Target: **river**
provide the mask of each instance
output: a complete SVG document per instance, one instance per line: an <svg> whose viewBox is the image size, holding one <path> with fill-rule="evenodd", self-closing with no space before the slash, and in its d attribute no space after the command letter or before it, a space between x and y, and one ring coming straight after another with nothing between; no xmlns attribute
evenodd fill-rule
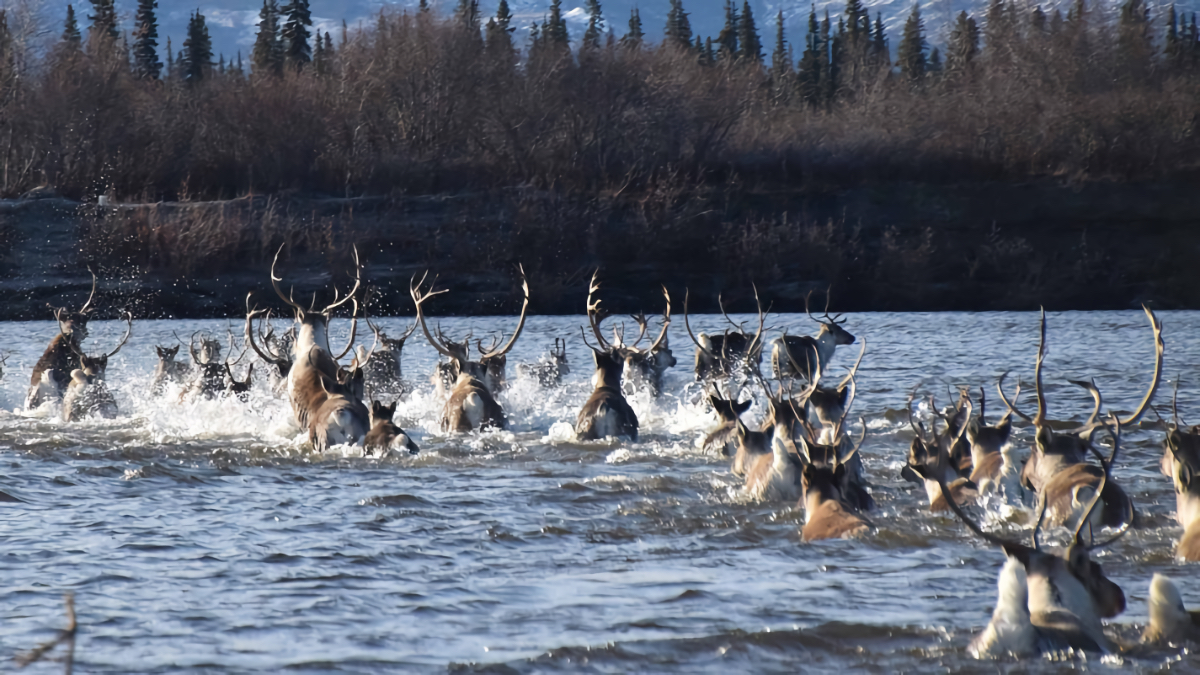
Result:
<svg viewBox="0 0 1200 675"><path fill-rule="evenodd" d="M1003 553L975 538L956 519L928 514L922 491L898 478L910 438L904 401L914 385L947 403L947 386L987 386L989 422L1001 413L994 382L1007 369L1032 382L1038 319L1034 313L850 314L845 328L868 342L854 410L870 428L862 451L876 501L875 530L864 539L801 544L802 509L791 503L746 503L725 459L702 451L698 442L714 424L691 380L692 346L678 316L669 337L678 360L662 398L632 397L643 431L638 442L574 443L568 431L590 390L591 357L578 338L582 317L532 317L509 359L510 389L501 396L511 430L451 438L438 432L439 403L427 381L437 355L417 331L404 351L404 372L421 385L396 416L423 449L416 457L384 459L307 451L285 400L273 398L260 380L251 399L180 403L177 390L147 395L155 344L170 345L200 329L224 335L226 321L137 321L130 342L109 362L108 379L122 412L118 419L71 423L19 412L34 363L56 329L51 322L0 323L0 353L10 353L0 392L0 663L52 636L64 624L63 593L74 592L79 628L74 658L76 673L660 672L1059 671L1065 668L1143 672L1200 669L1200 656L1185 648L1070 662L975 662L965 648L989 619ZM1200 608L1200 574L1171 555L1178 535L1171 482L1157 471L1163 433L1152 416L1126 432L1117 477L1134 498L1144 524L1096 556L1126 593L1129 609L1112 624L1116 633L1132 639L1146 620L1146 592L1154 571L1174 577L1190 609ZM1046 378L1052 420L1083 420L1091 398L1065 380L1094 377L1113 410L1134 409L1152 377L1151 330L1141 311L1051 313ZM1162 312L1167 361L1158 404L1168 403L1176 378L1184 419L1200 420L1200 312ZM566 337L572 371L564 387L550 391L517 376L514 367L548 351L555 337ZM990 525L1024 538L1030 510L991 503L984 517ZM514 318L442 319L449 335L510 331ZM92 321L88 352L112 349L124 324ZM816 326L803 315L771 315L769 327L811 334ZM839 348L830 377L839 379L857 354L857 345ZM722 316L697 316L694 329L722 330ZM1021 423L1014 443L1025 456L1031 432ZM381 325L394 335L410 320L393 317ZM749 421L760 419L764 398L756 390ZM332 342L342 344L348 321L334 324ZM56 672L62 665L38 663L27 672Z"/></svg>

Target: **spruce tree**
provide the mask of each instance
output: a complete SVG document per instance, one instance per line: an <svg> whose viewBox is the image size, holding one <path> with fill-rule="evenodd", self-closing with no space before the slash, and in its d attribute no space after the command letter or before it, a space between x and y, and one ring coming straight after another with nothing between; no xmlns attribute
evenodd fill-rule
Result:
<svg viewBox="0 0 1200 675"><path fill-rule="evenodd" d="M835 54L831 32L831 24L828 10L826 10L824 17L820 24L818 44L818 98L821 105L828 105L832 103L836 93L836 66L834 60Z"/></svg>
<svg viewBox="0 0 1200 675"><path fill-rule="evenodd" d="M950 35L946 62L948 71L960 72L971 68L979 52L979 30L975 20L962 10L958 16Z"/></svg>
<svg viewBox="0 0 1200 675"><path fill-rule="evenodd" d="M495 17L489 21L487 26L485 47L491 62L500 65L506 69L510 68L515 62L515 54L511 34L515 29L511 24L513 17L506 0L500 0Z"/></svg>
<svg viewBox="0 0 1200 675"><path fill-rule="evenodd" d="M930 53L926 69L926 72L931 75L936 75L942 71L942 62L939 50L937 47L933 47Z"/></svg>
<svg viewBox="0 0 1200 675"><path fill-rule="evenodd" d="M279 74L282 70L282 47L279 36L279 23L280 11L276 0L263 0L263 5L260 11L257 36L252 50L251 57L254 73L259 74Z"/></svg>
<svg viewBox="0 0 1200 675"><path fill-rule="evenodd" d="M163 79L171 79L175 70L175 61L170 38L169 35L167 38L166 51L165 74Z"/></svg>
<svg viewBox="0 0 1200 675"><path fill-rule="evenodd" d="M82 47L82 36L78 24L75 12L72 5L68 4L66 16L64 23L64 30L61 38L65 47L68 52L79 52Z"/></svg>
<svg viewBox="0 0 1200 675"><path fill-rule="evenodd" d="M787 47L784 31L784 19L782 9L777 13L777 27L775 45L772 55L772 64L771 62L772 73L778 83L785 76L790 75L792 68L791 59Z"/></svg>
<svg viewBox="0 0 1200 675"><path fill-rule="evenodd" d="M1177 27L1177 15L1174 3L1169 6L1166 22L1167 26L1164 42L1164 54L1168 62L1173 64L1177 62L1180 51L1179 34Z"/></svg>
<svg viewBox="0 0 1200 675"><path fill-rule="evenodd" d="M184 42L182 56L183 77L189 84L197 84L207 77L212 68L212 45L204 16L197 11L190 16L187 31L187 37Z"/></svg>
<svg viewBox="0 0 1200 675"><path fill-rule="evenodd" d="M726 0L725 9L725 23L717 38L717 57L724 60L733 60L738 53L739 47L738 38L739 20L734 0Z"/></svg>
<svg viewBox="0 0 1200 675"><path fill-rule="evenodd" d="M162 64L157 57L157 44L158 31L156 13L157 4L156 0L139 0L137 11L135 16L134 73L140 77L150 79L157 79L162 69Z"/></svg>
<svg viewBox="0 0 1200 675"><path fill-rule="evenodd" d="M627 32L621 39L621 45L628 49L636 49L640 48L644 40L644 32L638 8L635 6L631 11Z"/></svg>
<svg viewBox="0 0 1200 675"><path fill-rule="evenodd" d="M480 13L478 0L459 0L458 4L454 13L455 19L465 28L469 30L474 30L477 34L480 29Z"/></svg>
<svg viewBox="0 0 1200 675"><path fill-rule="evenodd" d="M738 39L739 43L739 57L744 60L761 63L763 59L762 46L748 0L743 0L743 5L739 19Z"/></svg>
<svg viewBox="0 0 1200 675"><path fill-rule="evenodd" d="M877 16L875 22L871 42L871 52L873 60L880 64L890 64L890 55L884 28L881 18L881 13L877 12Z"/></svg>
<svg viewBox="0 0 1200 675"><path fill-rule="evenodd" d="M924 29L923 22L920 16L919 5L914 3L913 9L906 21L902 38L898 50L898 64L902 73L910 82L915 83L921 80L925 74L926 66Z"/></svg>
<svg viewBox="0 0 1200 675"><path fill-rule="evenodd" d="M552 0L549 14L542 31L542 36L544 47L559 56L570 55L570 41L568 29L566 22L562 15L561 6L561 0Z"/></svg>
<svg viewBox="0 0 1200 675"><path fill-rule="evenodd" d="M309 43L310 34L308 27L312 25L311 14L308 0L293 0L281 8L282 15L286 18L281 33L285 63L298 69L311 62L312 52Z"/></svg>
<svg viewBox="0 0 1200 675"><path fill-rule="evenodd" d="M818 56L819 36L819 27L814 5L810 13L805 41L805 49L802 54L798 68L799 72L800 92L803 99L811 105L817 105L819 101L820 61Z"/></svg>
<svg viewBox="0 0 1200 675"><path fill-rule="evenodd" d="M604 22L601 8L599 0L586 0L586 8L589 17L587 26L582 39L582 47L588 49L599 49L600 45L600 40L604 27Z"/></svg>
<svg viewBox="0 0 1200 675"><path fill-rule="evenodd" d="M1143 0L1127 0L1121 5L1118 28L1118 57L1126 71L1125 75L1136 81L1147 76L1153 54L1153 47L1149 9Z"/></svg>
<svg viewBox="0 0 1200 675"><path fill-rule="evenodd" d="M690 26L689 15L683 8L682 0L670 0L670 8L664 33L664 45L673 45L686 51L692 47L692 31Z"/></svg>
<svg viewBox="0 0 1200 675"><path fill-rule="evenodd" d="M89 41L95 41L97 47L103 42L115 46L119 37L117 26L118 22L115 6L115 0L90 0L96 14L87 16L91 23L89 31Z"/></svg>

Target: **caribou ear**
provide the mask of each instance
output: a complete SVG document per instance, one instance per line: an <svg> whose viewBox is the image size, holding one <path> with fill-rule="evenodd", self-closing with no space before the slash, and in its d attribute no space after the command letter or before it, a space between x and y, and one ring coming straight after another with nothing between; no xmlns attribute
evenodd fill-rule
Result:
<svg viewBox="0 0 1200 675"><path fill-rule="evenodd" d="M745 413L750 407L752 403L752 400L748 400L744 402L734 402L734 409L739 415Z"/></svg>
<svg viewBox="0 0 1200 675"><path fill-rule="evenodd" d="M1184 491L1188 490L1194 476L1192 468L1185 462L1181 462L1177 461L1176 464L1177 469L1176 474L1179 485L1182 489Z"/></svg>
<svg viewBox="0 0 1200 675"><path fill-rule="evenodd" d="M845 407L848 397L850 390L850 385L848 381L847 383L842 386L838 389L839 403L840 406Z"/></svg>
<svg viewBox="0 0 1200 675"><path fill-rule="evenodd" d="M1030 547L1014 542L1005 542L1002 547L1006 555L1019 561L1022 565L1027 567L1032 559L1032 555L1035 551Z"/></svg>
<svg viewBox="0 0 1200 675"><path fill-rule="evenodd" d="M1011 417L1006 415L996 427L995 427L999 433L1001 445L1007 443L1009 439L1012 430Z"/></svg>

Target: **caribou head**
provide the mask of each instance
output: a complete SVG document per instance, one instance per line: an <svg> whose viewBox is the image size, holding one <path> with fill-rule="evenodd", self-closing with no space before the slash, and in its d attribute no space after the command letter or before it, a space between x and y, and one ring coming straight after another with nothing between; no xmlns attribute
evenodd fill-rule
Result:
<svg viewBox="0 0 1200 675"><path fill-rule="evenodd" d="M406 393L407 388L404 382L401 361L402 350L407 340L418 326L415 320L399 338L391 338L367 317L367 322L374 335L372 349L368 352L360 345L357 359L365 368L366 388L374 395L386 394L399 397Z"/></svg>
<svg viewBox="0 0 1200 675"><path fill-rule="evenodd" d="M560 385L563 379L570 371L566 350L566 339L555 338L554 345L549 354L541 358L538 362L531 364L518 364L518 371L522 376L532 378L545 388Z"/></svg>
<svg viewBox="0 0 1200 675"><path fill-rule="evenodd" d="M361 285L361 274L362 268L356 247L352 248L355 267L355 276L354 285L344 297L335 287L333 301L320 310L315 309L316 294L307 309L295 301L292 293L285 295L280 285L283 279L276 274L276 265L283 248L282 244L274 258L271 269L272 286L279 297L294 310L295 322L299 328L293 346L293 362L306 358L312 347L317 346L336 361L344 357L350 350L356 337L358 304L354 297ZM351 302L353 307L350 336L345 348L335 357L328 340L328 326L335 310Z"/></svg>
<svg viewBox="0 0 1200 675"><path fill-rule="evenodd" d="M653 397L661 395L666 369L676 366L677 362L669 347L667 329L670 323L670 305L668 296L668 302L663 314L663 322L659 337L648 348L638 349L637 345L642 342L648 327L648 321L644 314L640 314L630 316L639 327L639 335L632 344L624 348L625 359L624 370L625 382L633 386L644 384L649 390Z"/></svg>

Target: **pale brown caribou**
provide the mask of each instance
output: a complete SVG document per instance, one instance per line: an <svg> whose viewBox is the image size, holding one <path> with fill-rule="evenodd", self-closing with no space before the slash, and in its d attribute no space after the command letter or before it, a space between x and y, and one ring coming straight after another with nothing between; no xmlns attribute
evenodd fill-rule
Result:
<svg viewBox="0 0 1200 675"><path fill-rule="evenodd" d="M623 381L627 394L644 387L654 397L661 396L666 370L678 364L669 346L669 336L666 330L666 325L669 321L669 306L663 319L664 323L660 337L649 348L641 349L636 348L642 341L648 329L648 321L645 315L640 313L630 316L639 327L639 336L631 345L623 345L624 359Z"/></svg>
<svg viewBox="0 0 1200 675"><path fill-rule="evenodd" d="M391 453L417 455L420 449L403 429L394 423L393 419L397 406L396 402L388 406L376 400L371 402L370 413L371 428L365 439L365 452L369 454L377 452L382 456Z"/></svg>
<svg viewBox="0 0 1200 675"><path fill-rule="evenodd" d="M187 381L191 371L190 365L184 362L175 360L181 346L181 342L173 347L155 346L157 361L151 383L151 391L155 394L161 394L166 385L170 383L182 385Z"/></svg>
<svg viewBox="0 0 1200 675"><path fill-rule="evenodd" d="M300 428L307 431L314 448L320 451L333 444L362 445L370 427L369 413L362 401L361 385L362 376L361 369L348 375L338 367L338 361L351 351L356 334L358 304L354 296L360 287L362 267L354 247L355 274L353 287L343 296L334 288L334 301L320 310L298 304L290 294L285 294L279 284L284 280L275 273L282 245L271 266L271 281L276 294L294 310L295 322L298 327L292 353L293 366L289 369L287 390L295 420ZM348 303L353 303L350 335L345 348L335 356L329 345L328 327L334 311Z"/></svg>
<svg viewBox="0 0 1200 675"><path fill-rule="evenodd" d="M865 439L867 428L865 419L860 418L861 434L857 442L852 445L842 440L845 430L845 413L832 436L832 442L821 443L807 423L800 425L803 431L797 444L803 463L801 478L802 495L801 501L805 509L805 523L801 531L801 540L808 542L838 538L850 538L864 535L873 524L862 514L862 509L854 503L855 495L847 488L852 477L851 466Z"/></svg>
<svg viewBox="0 0 1200 675"><path fill-rule="evenodd" d="M853 344L857 338L842 327L845 322L841 315L833 316L829 315L829 292L826 293L827 301L824 316L820 320L812 315L809 306L811 292L805 297L805 308L807 316L819 325L817 336L793 336L786 333L772 341L771 358L772 373L775 379L799 378L809 381L828 369L833 357L837 346Z"/></svg>
<svg viewBox="0 0 1200 675"><path fill-rule="evenodd" d="M745 471L745 494L755 501L793 501L800 498L802 491L801 475L806 464L792 437L798 424L803 423L800 417L812 388L808 388L798 396L785 395L781 385L773 395L760 378L767 400L767 415L760 431L752 431L738 419L735 423L738 448L732 469L735 473L740 469Z"/></svg>
<svg viewBox="0 0 1200 675"><path fill-rule="evenodd" d="M600 299L594 297L600 287L597 271L592 277L587 298L586 312L592 332L597 342L597 347L592 347L583 335L584 343L593 351L595 370L592 380L594 389L578 414L575 427L576 436L581 440L594 440L612 437L624 437L636 442L638 436L639 422L636 414L625 398L622 388L622 378L630 348L611 343L604 338L601 326L604 317L600 307ZM663 324L659 335L646 352L653 353L666 338L670 320L670 294L664 285L662 290L666 305L663 315Z"/></svg>
<svg viewBox="0 0 1200 675"><path fill-rule="evenodd" d="M1011 453L1012 411L1007 412L994 426L986 424L986 397L984 388L980 387L980 408L978 417L969 419L966 425L966 436L969 442L972 468L968 479L975 484L980 494L999 492L1011 499L1020 500L1023 493L1020 484L1020 469Z"/></svg>
<svg viewBox="0 0 1200 675"><path fill-rule="evenodd" d="M718 295L718 304L724 317L734 330L726 329L721 335L712 335L702 332L697 336L690 327L688 308L689 295L685 290L684 312L685 328L696 348L694 368L695 380L703 382L729 378L746 379L758 374L763 346L763 334L765 315L755 287L754 293L758 316L758 329L752 337L745 332L744 326L732 321L725 311L722 299Z"/></svg>
<svg viewBox="0 0 1200 675"><path fill-rule="evenodd" d="M484 350L479 342L481 355L478 361L470 361L468 352L469 340L459 343L449 340L439 329L437 338L428 328L422 305L432 297L448 292L448 289L433 290L433 283L427 293L421 291L427 275L418 280L414 276L410 285L410 294L416 306L417 321L430 344L441 354L449 359L449 368L446 373L450 383L449 395L443 409L441 427L444 432L463 432L486 429L506 429L508 420L494 396L504 387L506 355L513 348L525 324L530 296L528 283L522 268L519 268L524 301L517 327L509 340L503 347L496 349L497 339L490 350Z"/></svg>
<svg viewBox="0 0 1200 675"><path fill-rule="evenodd" d="M907 405L909 422L914 434L909 450L903 476L910 479L915 476L925 489L930 512L946 512L950 507L943 495L941 485L946 485L955 504L961 505L973 502L978 496L978 488L974 482L959 475L950 457L950 449L961 440L967 429L967 423L959 423L956 433L948 427L945 434L939 434L937 423L942 416L937 413L932 395L929 400L930 408L936 412L930 426L931 435L927 435L924 423L916 421L912 409L915 396L915 390L909 397ZM970 419L971 403L967 398L965 409L965 418Z"/></svg>
<svg viewBox="0 0 1200 675"><path fill-rule="evenodd" d="M124 335L112 351L98 356L88 356L72 340L66 342L78 360L79 367L71 371L71 380L63 397L62 416L63 420L68 422L90 417L115 418L118 413L117 404L105 382L105 376L109 358L114 357L128 341L132 332L132 315L125 311L126 330Z"/></svg>
<svg viewBox="0 0 1200 675"><path fill-rule="evenodd" d="M1200 562L1200 426L1187 427L1178 416L1177 391L1172 403L1173 418L1171 423L1163 422L1167 432L1163 443L1164 451L1160 464L1160 471L1171 479L1176 495L1176 520L1185 530L1176 548L1176 556L1188 562Z"/></svg>
<svg viewBox="0 0 1200 675"><path fill-rule="evenodd" d="M570 369L566 351L566 340L561 338L555 338L553 347L549 353L532 364L517 364L517 370L520 375L534 380L544 387L554 387L561 384L564 377L570 373Z"/></svg>
<svg viewBox="0 0 1200 675"><path fill-rule="evenodd" d="M366 390L371 398L384 397L399 399L404 397L410 391L410 385L404 380L401 359L403 348L407 340L418 326L415 319L399 338L391 338L367 317L367 323L375 336L369 353L363 345L357 348L356 359L364 367Z"/></svg>
<svg viewBox="0 0 1200 675"><path fill-rule="evenodd" d="M1152 578L1148 596L1148 624L1142 636L1143 644L1153 645L1164 644L1200 643L1200 611L1188 611L1184 605L1178 589L1172 581L1164 575L1157 573Z"/></svg>
<svg viewBox="0 0 1200 675"><path fill-rule="evenodd" d="M1035 429L1035 443L1021 474L1022 486L1035 492L1047 503L1048 523L1059 526L1070 520L1084 508L1093 491L1102 485L1105 492L1100 499L1100 508L1091 510L1096 520L1095 525L1117 526L1133 516L1129 498L1114 480L1103 480L1104 469L1087 461L1088 453L1100 455L1092 444L1092 437L1103 424L1098 418L1102 402L1099 391L1093 384L1077 381L1071 382L1090 390L1096 406L1089 419L1081 426L1065 432L1053 430L1049 422L1042 374L1046 348L1046 317L1043 309L1040 321L1039 347L1035 365L1035 388L1038 408L1036 416L1031 417L1021 412L1005 396L1002 377L998 386L1000 395L1010 410L1032 424ZM1133 413L1119 420L1124 427L1134 424L1148 411L1161 380L1164 348L1161 323L1149 308L1143 307L1152 329L1155 353L1155 365L1151 384L1141 403Z"/></svg>
<svg viewBox="0 0 1200 675"><path fill-rule="evenodd" d="M991 623L971 643L969 652L977 658L995 658L1006 655L1025 657L1071 649L1088 652L1108 652L1115 647L1103 631L1102 619L1116 616L1125 610L1125 597L1120 587L1105 576L1100 565L1090 559L1088 552L1112 544L1130 528L1128 519L1106 541L1085 543L1084 530L1101 499L1103 485L1099 486L1083 513L1068 546L1062 551L1043 551L1038 536L1046 516L1046 501L1039 502L1039 514L1030 546L986 532L970 518L951 497L949 487L940 480L943 497L950 508L971 531L989 543L999 546L1009 558L999 578L997 603ZM1100 479L1106 481L1117 458L1120 445L1121 423L1114 414L1111 428L1106 425L1112 439L1113 448Z"/></svg>
<svg viewBox="0 0 1200 675"><path fill-rule="evenodd" d="M94 272L89 268L93 281L91 291L86 301L79 311L72 311L65 307L51 308L59 329L34 367L24 406L26 410L32 410L47 402L61 401L69 384L73 381L72 372L77 366L78 353L83 342L88 336L87 323L94 309L92 305L97 289L97 278Z"/></svg>

